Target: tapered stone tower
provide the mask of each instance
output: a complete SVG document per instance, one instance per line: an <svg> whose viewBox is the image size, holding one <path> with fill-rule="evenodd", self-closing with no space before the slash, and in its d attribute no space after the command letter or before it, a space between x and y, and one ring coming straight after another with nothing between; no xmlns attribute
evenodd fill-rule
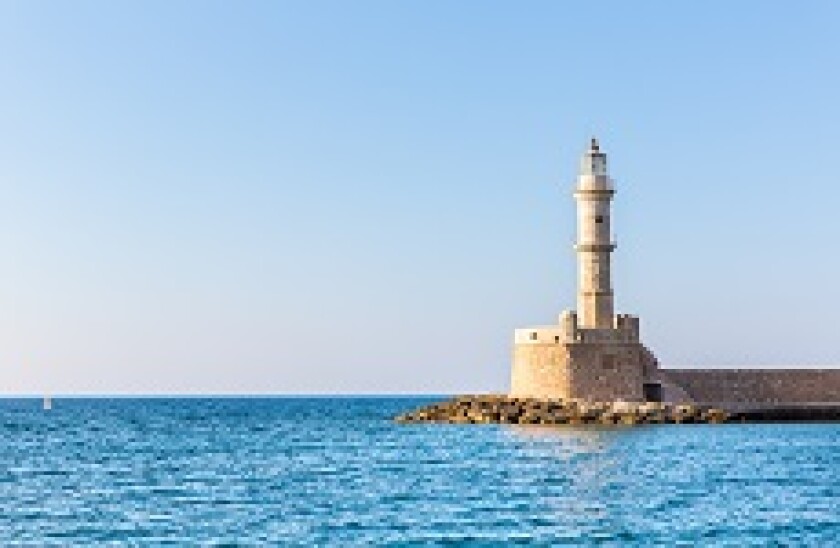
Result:
<svg viewBox="0 0 840 548"><path fill-rule="evenodd" d="M578 288L577 305L579 317L578 326L585 328L610 329L613 324L614 308L610 265L611 253L616 248L611 238L611 204L614 193L612 184L608 176L606 155L600 150L597 140L593 138L589 148L582 158L574 196L577 202L577 243L575 247L578 259Z"/></svg>
<svg viewBox="0 0 840 548"><path fill-rule="evenodd" d="M533 327L515 330L511 385L511 395L524 397L578 399L593 401L639 400L652 398L648 391L659 388L657 363L652 353L640 342L638 317L614 313L614 299L611 278L611 255L615 247L611 233L611 205L615 191L607 170L607 159L594 138L582 158L574 194L577 204L577 251L578 274L577 311L563 311L556 325Z"/></svg>

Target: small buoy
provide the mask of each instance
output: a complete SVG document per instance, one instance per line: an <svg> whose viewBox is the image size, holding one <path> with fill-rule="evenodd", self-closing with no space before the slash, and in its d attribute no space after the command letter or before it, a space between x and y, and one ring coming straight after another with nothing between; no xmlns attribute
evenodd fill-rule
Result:
<svg viewBox="0 0 840 548"><path fill-rule="evenodd" d="M43 409L46 410L51 410L52 406L52 401L50 397L46 395L43 399Z"/></svg>

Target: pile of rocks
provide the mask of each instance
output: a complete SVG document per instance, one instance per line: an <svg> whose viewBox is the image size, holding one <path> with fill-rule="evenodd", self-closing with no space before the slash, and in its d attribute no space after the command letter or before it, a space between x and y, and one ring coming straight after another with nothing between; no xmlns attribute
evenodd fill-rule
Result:
<svg viewBox="0 0 840 548"><path fill-rule="evenodd" d="M473 396L460 396L448 401L428 405L396 417L395 421L401 423L433 422L463 424L477 424L490 423L543 425L624 424L628 425L643 424L720 423L729 421L727 413L720 409L687 404L614 402L610 403L589 403L576 401L548 400L509 397L504 395L477 395Z"/></svg>

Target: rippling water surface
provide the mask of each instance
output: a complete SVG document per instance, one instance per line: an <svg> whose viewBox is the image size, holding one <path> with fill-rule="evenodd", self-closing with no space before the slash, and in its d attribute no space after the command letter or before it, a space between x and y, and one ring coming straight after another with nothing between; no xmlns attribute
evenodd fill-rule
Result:
<svg viewBox="0 0 840 548"><path fill-rule="evenodd" d="M88 544L105 541L311 545L336 544L508 544L512 543L630 545L832 545L840 540L840 425L699 425L598 428L483 426L394 425L392 415L426 402L426 398L190 398L184 399L58 399L51 411L43 411L39 400L1 400L0 542Z"/></svg>

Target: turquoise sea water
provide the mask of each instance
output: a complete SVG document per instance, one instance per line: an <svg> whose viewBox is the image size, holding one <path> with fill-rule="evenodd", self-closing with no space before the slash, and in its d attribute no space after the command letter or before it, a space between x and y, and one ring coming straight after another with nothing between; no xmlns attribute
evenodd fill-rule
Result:
<svg viewBox="0 0 840 548"><path fill-rule="evenodd" d="M40 400L0 400L2 443L0 450L0 544L88 544L121 541L140 544L191 543L309 545L404 544L445 544L508 545L514 543L616 545L836 546L840 537L840 424L691 425L601 428L413 425L394 425L389 419L395 414L431 400L425 398L188 398L184 399L56 399L52 411L42 411Z"/></svg>

